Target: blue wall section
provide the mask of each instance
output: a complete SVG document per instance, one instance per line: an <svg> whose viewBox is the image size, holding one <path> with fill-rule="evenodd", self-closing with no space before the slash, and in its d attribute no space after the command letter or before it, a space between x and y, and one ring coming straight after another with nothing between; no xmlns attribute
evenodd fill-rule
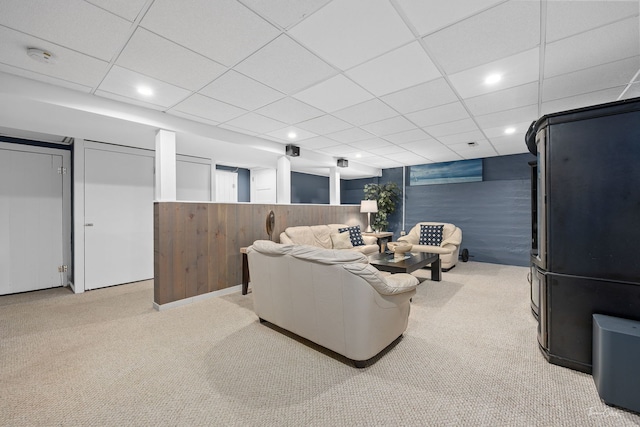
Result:
<svg viewBox="0 0 640 427"><path fill-rule="evenodd" d="M529 266L531 201L530 197L530 171L528 163L534 157L529 154L514 155L483 159L483 182L417 186L406 187L406 228L408 232L418 221L439 221L452 223L460 227L463 233L463 240L461 248L467 248L475 261L524 266Z"/></svg>
<svg viewBox="0 0 640 427"><path fill-rule="evenodd" d="M327 177L301 173L295 172L291 172L291 203L330 204L329 183L329 178Z"/></svg>
<svg viewBox="0 0 640 427"><path fill-rule="evenodd" d="M228 171L233 172L237 172L238 176L238 202L250 202L250 171L247 169L222 165L216 165L216 169Z"/></svg>

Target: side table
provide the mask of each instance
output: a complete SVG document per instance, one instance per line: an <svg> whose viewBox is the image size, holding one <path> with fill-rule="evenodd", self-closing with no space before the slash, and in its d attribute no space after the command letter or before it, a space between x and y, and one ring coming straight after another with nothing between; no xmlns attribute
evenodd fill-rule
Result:
<svg viewBox="0 0 640 427"><path fill-rule="evenodd" d="M248 287L250 279L249 274L248 260L247 253L247 247L240 247L240 251L242 255L242 295L246 295L248 292Z"/></svg>
<svg viewBox="0 0 640 427"><path fill-rule="evenodd" d="M384 252L386 247L386 243L392 239L393 237L393 232L362 232L361 234L364 236L372 236L377 238L377 243L380 249L380 252Z"/></svg>

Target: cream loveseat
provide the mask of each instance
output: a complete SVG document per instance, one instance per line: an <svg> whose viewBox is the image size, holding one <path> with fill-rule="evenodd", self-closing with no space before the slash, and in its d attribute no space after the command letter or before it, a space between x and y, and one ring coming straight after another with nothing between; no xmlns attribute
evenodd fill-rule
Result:
<svg viewBox="0 0 640 427"><path fill-rule="evenodd" d="M307 245L284 245L260 239L247 249L250 270L254 310L261 321L267 321L353 360L356 367L364 367L365 363L401 336L407 327L411 299L419 280L408 274L383 274L371 265L364 254L355 251L329 250Z"/></svg>
<svg viewBox="0 0 640 427"><path fill-rule="evenodd" d="M350 227L344 224L329 224L329 225L295 226L286 228L280 235L280 243L285 244L294 244L309 245L327 249L351 249L366 254L370 254L378 252L377 238L372 236L361 236L364 242L364 246L353 246L348 238L349 232L340 233L339 229Z"/></svg>
<svg viewBox="0 0 640 427"><path fill-rule="evenodd" d="M399 238L398 241L411 243L413 246L411 252L427 252L440 254L441 266L443 271L447 271L455 266L457 262L459 254L459 249L462 239L462 230L453 224L436 222L418 222L407 235ZM422 225L442 226L442 242L438 245L419 245Z"/></svg>

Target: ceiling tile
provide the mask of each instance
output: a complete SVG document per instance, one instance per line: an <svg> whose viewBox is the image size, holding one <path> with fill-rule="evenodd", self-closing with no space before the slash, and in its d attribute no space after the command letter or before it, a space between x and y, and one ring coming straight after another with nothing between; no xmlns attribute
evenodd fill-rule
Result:
<svg viewBox="0 0 640 427"><path fill-rule="evenodd" d="M404 153L408 151L406 149L396 145L389 145L387 146L369 149L366 150L374 154L384 156L392 154Z"/></svg>
<svg viewBox="0 0 640 427"><path fill-rule="evenodd" d="M362 126L362 128L376 135L383 136L393 134L400 132L415 129L417 127L403 116L398 116L391 118L372 123Z"/></svg>
<svg viewBox="0 0 640 427"><path fill-rule="evenodd" d="M129 21L133 22L137 17L141 11L147 0L85 0L90 3L109 11Z"/></svg>
<svg viewBox="0 0 640 427"><path fill-rule="evenodd" d="M229 125L228 123L223 123L218 126L218 127L233 131L235 132L244 134L249 135L256 136L260 135L260 133L244 129ZM170 113L175 114L175 111Z"/></svg>
<svg viewBox="0 0 640 427"><path fill-rule="evenodd" d="M296 124L296 126L317 134L328 134L353 127L350 124L336 117L326 114L326 115L302 122Z"/></svg>
<svg viewBox="0 0 640 427"><path fill-rule="evenodd" d="M529 153L528 149L524 143L517 144L511 143L492 142L494 147L499 156L516 154ZM534 157L531 158L534 159Z"/></svg>
<svg viewBox="0 0 640 427"><path fill-rule="evenodd" d="M505 89L466 99L465 103L470 112L474 115L482 115L525 106L534 104L538 102L538 82L536 81L527 84Z"/></svg>
<svg viewBox="0 0 640 427"><path fill-rule="evenodd" d="M224 122L244 114L245 110L221 102L198 94L195 94L173 107L172 110L186 113L218 122Z"/></svg>
<svg viewBox="0 0 640 427"><path fill-rule="evenodd" d="M496 150L488 141L484 140L485 141L478 141L476 146L470 146L465 143L449 146L453 151L465 159L471 159L489 157L496 156L497 154Z"/></svg>
<svg viewBox="0 0 640 427"><path fill-rule="evenodd" d="M386 159L381 157L376 160L371 160L367 163L371 165L370 166L381 168L389 169L390 168L398 168L403 166L403 164L399 162L390 159Z"/></svg>
<svg viewBox="0 0 640 427"><path fill-rule="evenodd" d="M412 40L413 35L390 3L385 0L335 0L330 3L292 28L289 33L307 47L332 64L343 70L347 69L377 56ZM367 19L362 19L364 13Z"/></svg>
<svg viewBox="0 0 640 427"><path fill-rule="evenodd" d="M473 0L439 1L409 0L398 0L399 5L416 29L419 34L423 35L442 28L479 12L485 9L503 1L504 0Z"/></svg>
<svg viewBox="0 0 640 427"><path fill-rule="evenodd" d="M438 138L438 137L450 135L478 130L477 126L473 120L469 118L461 120L435 125L424 128L428 133L434 137Z"/></svg>
<svg viewBox="0 0 640 427"><path fill-rule="evenodd" d="M479 126L483 128L487 128L512 125L513 123L530 122L537 120L540 116L538 109L538 104L531 105L507 110L501 112L478 116L474 117Z"/></svg>
<svg viewBox="0 0 640 427"><path fill-rule="evenodd" d="M406 115L407 118L420 127L425 127L469 118L469 115L461 102L452 102L454 103L447 104L432 108L411 113Z"/></svg>
<svg viewBox="0 0 640 427"><path fill-rule="evenodd" d="M380 100L376 98L335 112L333 115L340 118L353 125L358 126L384 119L397 116L398 112L391 108Z"/></svg>
<svg viewBox="0 0 640 427"><path fill-rule="evenodd" d="M374 135L359 128L352 128L349 129L333 133L327 135L328 138L333 139L340 142L346 143L350 143L367 139L370 139L374 137Z"/></svg>
<svg viewBox="0 0 640 427"><path fill-rule="evenodd" d="M543 94L542 98L543 102L576 95L628 84L636 73L640 68L640 56L635 56L624 60L593 67L582 70L545 79L543 85Z"/></svg>
<svg viewBox="0 0 640 427"><path fill-rule="evenodd" d="M180 117L191 120L216 126L220 124L219 122L201 117L196 116L180 111L173 109L169 110L167 113L177 117ZM231 130L240 131L237 129L233 129Z"/></svg>
<svg viewBox="0 0 640 427"><path fill-rule="evenodd" d="M110 61L120 47L126 40L131 23L104 10L82 0L68 0L63 2L35 0L2 0L0 4L0 24L8 27L106 61Z"/></svg>
<svg viewBox="0 0 640 427"><path fill-rule="evenodd" d="M636 1L549 1L547 5L546 30L546 38L547 42L552 42L573 35L590 30L603 25L608 24L626 17L637 16L639 12L639 3Z"/></svg>
<svg viewBox="0 0 640 427"><path fill-rule="evenodd" d="M28 70L43 75L37 80L43 80L47 75L56 79L61 79L88 87L94 87L98 85L107 69L108 63L63 47L56 45L8 28L0 26L0 50L1 54L0 61L18 69L6 71L20 74L21 70ZM27 46L35 46L53 53L56 60L53 64L42 63L34 60L27 55ZM51 78L45 81L51 82Z"/></svg>
<svg viewBox="0 0 640 427"><path fill-rule="evenodd" d="M427 55L418 42L413 42L351 69L347 73L353 80L377 96L383 95L441 77L442 75Z"/></svg>
<svg viewBox="0 0 640 427"><path fill-rule="evenodd" d="M495 127L483 129L483 132L493 143L494 139L499 139L503 140L507 138L516 139L521 142L524 142L524 137L528 129L532 122L522 122L520 123L516 123L506 126ZM506 135L505 131L510 128L514 129L513 133Z"/></svg>
<svg viewBox="0 0 640 427"><path fill-rule="evenodd" d="M253 110L275 101L285 96L281 93L237 72L230 70L202 89L199 93L218 100L249 110Z"/></svg>
<svg viewBox="0 0 640 427"><path fill-rule="evenodd" d="M621 99L628 99L636 97L640 97L640 83L634 83L628 88Z"/></svg>
<svg viewBox="0 0 640 427"><path fill-rule="evenodd" d="M621 87L607 89L560 99L542 103L542 114L544 115L552 113L590 106L612 101L616 99L622 92L625 88L625 86L619 86Z"/></svg>
<svg viewBox="0 0 640 427"><path fill-rule="evenodd" d="M20 68L0 63L0 72L17 75L26 78L58 86L64 87L82 92L89 93L94 89L90 86L85 86L66 80L58 78L45 74L41 74Z"/></svg>
<svg viewBox="0 0 640 427"><path fill-rule="evenodd" d="M640 55L639 19L635 18L628 19L548 44L545 51L544 77L550 77L634 56Z"/></svg>
<svg viewBox="0 0 640 427"><path fill-rule="evenodd" d="M308 16L330 1L331 0L239 0L254 11L282 28L287 28Z"/></svg>
<svg viewBox="0 0 640 427"><path fill-rule="evenodd" d="M338 142L322 136L312 138L303 140L297 144L301 146L312 150L325 148L340 145L343 143Z"/></svg>
<svg viewBox="0 0 640 427"><path fill-rule="evenodd" d="M190 95L190 91L166 83L138 73L114 65L97 89L144 102L165 107L170 107L184 99ZM145 96L138 93L138 86L146 86L153 91L153 96Z"/></svg>
<svg viewBox="0 0 640 427"><path fill-rule="evenodd" d="M439 136L438 139L441 143L447 145L447 146L455 144L472 142L486 139L484 134L479 130L475 130L466 132L456 133L444 136Z"/></svg>
<svg viewBox="0 0 640 427"><path fill-rule="evenodd" d="M414 129L406 131L384 136L386 137L383 138L396 144L403 144L414 141L418 140L422 140L428 138L428 135L421 129Z"/></svg>
<svg viewBox="0 0 640 427"><path fill-rule="evenodd" d="M459 160L463 160L464 158L451 150L447 152L436 152L424 155L434 163L454 161Z"/></svg>
<svg viewBox="0 0 640 427"><path fill-rule="evenodd" d="M221 65L142 28L138 28L118 58L116 64L129 69L192 91L198 90L225 71L226 67Z"/></svg>
<svg viewBox="0 0 640 427"><path fill-rule="evenodd" d="M450 74L501 59L538 46L540 42L540 1L511 1L499 5L428 36L423 38L433 59L442 66L445 71Z"/></svg>
<svg viewBox="0 0 640 427"><path fill-rule="evenodd" d="M250 112L227 122L227 124L242 129L244 129L261 134L266 134L281 128L286 127L286 123L280 122L255 113Z"/></svg>
<svg viewBox="0 0 640 427"><path fill-rule="evenodd" d="M358 151L352 147L344 145L338 145L340 146L335 146L318 149L318 151L331 155L343 157L355 157Z"/></svg>
<svg viewBox="0 0 640 427"><path fill-rule="evenodd" d="M349 145L355 148L365 150L369 150L376 148L386 147L392 145L392 144L385 140L380 138L371 138L373 139L368 139L360 141L354 142L349 143Z"/></svg>
<svg viewBox="0 0 640 427"><path fill-rule="evenodd" d="M236 70L284 93L291 94L336 74L335 70L316 56L285 35L282 35L236 66Z"/></svg>
<svg viewBox="0 0 640 427"><path fill-rule="evenodd" d="M97 96L114 100L121 102L138 106L154 110L162 111L166 109L166 107L161 105L151 103L143 101L139 99L135 99L125 96L102 90L96 90L93 94Z"/></svg>
<svg viewBox="0 0 640 427"><path fill-rule="evenodd" d="M459 99L443 77L435 80L409 88L381 97L382 100L399 112L404 114L428 108L453 102Z"/></svg>
<svg viewBox="0 0 640 427"><path fill-rule="evenodd" d="M536 48L521 53L451 75L449 77L452 85L460 95L464 99L536 81L539 79L539 50ZM499 74L503 77L499 82L489 85L485 83L486 77L492 74Z"/></svg>
<svg viewBox="0 0 640 427"><path fill-rule="evenodd" d="M384 156L389 159L400 163L404 165L415 165L424 164L427 160L423 157L411 152L401 152L403 153L388 154Z"/></svg>
<svg viewBox="0 0 640 427"><path fill-rule="evenodd" d="M369 93L342 75L337 76L311 87L293 96L309 104L330 113L362 102L374 97Z"/></svg>
<svg viewBox="0 0 640 427"><path fill-rule="evenodd" d="M312 138L318 136L315 134L293 126L287 126L287 127L267 133L267 135L272 137L277 138L288 143L292 143L296 144L303 140ZM288 135L293 132L296 136L292 138Z"/></svg>
<svg viewBox="0 0 640 427"><path fill-rule="evenodd" d="M434 139L426 139L424 140L416 141L402 145L402 147L408 150L430 158L429 154L439 153L443 153L448 154L452 153L450 149L438 141Z"/></svg>
<svg viewBox="0 0 640 427"><path fill-rule="evenodd" d="M324 113L317 109L295 99L287 97L270 104L255 111L263 115L289 124L293 124L323 115Z"/></svg>
<svg viewBox="0 0 640 427"><path fill-rule="evenodd" d="M188 5L172 0L155 0L140 24L150 30L175 42L227 66L231 66L252 53L271 40L278 36L279 32L275 27L235 0L218 0L214 2L207 0L190 0Z"/></svg>

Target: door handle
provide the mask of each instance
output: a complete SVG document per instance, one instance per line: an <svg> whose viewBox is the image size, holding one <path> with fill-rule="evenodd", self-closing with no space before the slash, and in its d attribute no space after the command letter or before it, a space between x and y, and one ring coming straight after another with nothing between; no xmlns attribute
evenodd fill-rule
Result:
<svg viewBox="0 0 640 427"><path fill-rule="evenodd" d="M85 223L85 225L84 223L85 227L92 227L95 225L92 223Z"/></svg>

